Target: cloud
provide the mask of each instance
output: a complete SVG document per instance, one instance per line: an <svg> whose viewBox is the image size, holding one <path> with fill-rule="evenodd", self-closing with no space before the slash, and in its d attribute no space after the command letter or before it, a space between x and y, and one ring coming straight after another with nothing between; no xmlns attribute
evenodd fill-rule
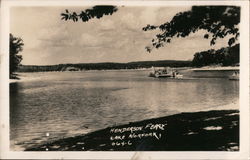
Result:
<svg viewBox="0 0 250 160"><path fill-rule="evenodd" d="M79 45L86 45L93 46L97 46L103 43L102 42L100 39L101 38L96 35L94 35L86 33L82 33L80 38L79 41Z"/></svg>
<svg viewBox="0 0 250 160"><path fill-rule="evenodd" d="M141 28L141 26L140 19L136 18L137 16L129 12L121 16L121 20L122 24L125 28L132 29L136 29Z"/></svg>
<svg viewBox="0 0 250 160"><path fill-rule="evenodd" d="M185 38L174 39L171 43L159 49L155 49L151 54L146 53L144 47L151 43L151 39L154 38L158 31L151 31L145 32L141 29L148 24L153 24L158 25L170 20L178 12L189 9L191 7L152 7L121 7L117 12L112 15L106 16L100 19L94 19L86 23L80 21L75 23L70 21L64 21L60 20L60 13L65 10L65 7L40 7L38 13L37 8L33 7L26 8L25 11L20 7L11 11L11 31L24 39L25 46L22 54L24 58L23 64L40 64L77 63L112 62L124 62L146 60L171 59L192 59L194 52L210 48L208 40L203 39L198 33ZM81 9L77 8L70 8L72 11Z"/></svg>
<svg viewBox="0 0 250 160"><path fill-rule="evenodd" d="M100 30L104 31L108 30L112 30L115 29L115 23L111 20L106 18L105 20L103 19L102 18L99 24L100 28Z"/></svg>
<svg viewBox="0 0 250 160"><path fill-rule="evenodd" d="M157 23L157 16L159 16L158 12L159 8L157 7L147 7L149 8L145 8L141 13L139 17L141 20L142 21L146 24L153 24Z"/></svg>

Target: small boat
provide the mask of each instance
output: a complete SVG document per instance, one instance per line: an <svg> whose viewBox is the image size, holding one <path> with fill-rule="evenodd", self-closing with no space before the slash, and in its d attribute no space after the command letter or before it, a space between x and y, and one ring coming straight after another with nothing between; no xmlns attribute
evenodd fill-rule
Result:
<svg viewBox="0 0 250 160"><path fill-rule="evenodd" d="M179 79L177 78L183 78L183 75L182 75L177 72L176 76L175 74L175 78Z"/></svg>
<svg viewBox="0 0 250 160"><path fill-rule="evenodd" d="M235 71L237 72L234 72L230 77L229 75L229 80L239 80L239 72Z"/></svg>
<svg viewBox="0 0 250 160"><path fill-rule="evenodd" d="M178 73L178 72L174 70L169 67L156 67L158 68L152 67L152 70L149 75L150 77L161 78L181 78L184 76Z"/></svg>

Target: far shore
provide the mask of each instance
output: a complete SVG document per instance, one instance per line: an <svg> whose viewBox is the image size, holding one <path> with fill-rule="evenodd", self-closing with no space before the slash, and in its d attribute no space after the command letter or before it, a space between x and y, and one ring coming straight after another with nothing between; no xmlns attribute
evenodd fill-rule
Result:
<svg viewBox="0 0 250 160"><path fill-rule="evenodd" d="M240 69L240 67L238 66L204 66L206 67L197 68L193 68L190 70L197 71L239 71Z"/></svg>
<svg viewBox="0 0 250 160"><path fill-rule="evenodd" d="M208 111L183 113L135 122L118 126L113 126L86 134L57 140L34 146L25 150L28 151L239 151L239 110L212 110Z"/></svg>
<svg viewBox="0 0 250 160"><path fill-rule="evenodd" d="M23 82L21 81L28 80L23 77L21 77L17 74L20 73L45 73L62 72L85 72L106 71L149 71L152 69L150 68L141 68L137 69L119 69L101 70L90 70L72 71L55 71L37 72L16 72L16 77L17 75L18 79L17 78L13 79L10 79L9 82L10 83ZM200 71L239 71L239 66L206 66L198 68L196 67L176 67L172 69L180 70L178 71L183 70Z"/></svg>

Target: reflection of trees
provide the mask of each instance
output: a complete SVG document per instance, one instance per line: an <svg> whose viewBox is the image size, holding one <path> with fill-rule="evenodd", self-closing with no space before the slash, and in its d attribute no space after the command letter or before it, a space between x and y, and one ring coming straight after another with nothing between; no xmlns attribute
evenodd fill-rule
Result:
<svg viewBox="0 0 250 160"><path fill-rule="evenodd" d="M10 83L9 85L10 99L9 104L10 102L10 124L14 126L15 125L18 123L19 123L19 121L15 121L20 115L21 117L20 110L20 104L21 100L20 99L20 95L19 90L20 92L20 85L22 84L18 83ZM15 132L11 132L12 134ZM12 126L11 129L13 128Z"/></svg>

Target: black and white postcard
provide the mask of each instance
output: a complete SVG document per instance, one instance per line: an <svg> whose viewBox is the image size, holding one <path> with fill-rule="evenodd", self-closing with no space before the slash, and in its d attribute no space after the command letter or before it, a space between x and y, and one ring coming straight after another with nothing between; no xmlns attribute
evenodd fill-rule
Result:
<svg viewBox="0 0 250 160"><path fill-rule="evenodd" d="M1 158L41 159L45 158L58 159L209 159L246 159L249 155L249 1L108 1L71 1L3 0L1 4L1 127Z"/></svg>

